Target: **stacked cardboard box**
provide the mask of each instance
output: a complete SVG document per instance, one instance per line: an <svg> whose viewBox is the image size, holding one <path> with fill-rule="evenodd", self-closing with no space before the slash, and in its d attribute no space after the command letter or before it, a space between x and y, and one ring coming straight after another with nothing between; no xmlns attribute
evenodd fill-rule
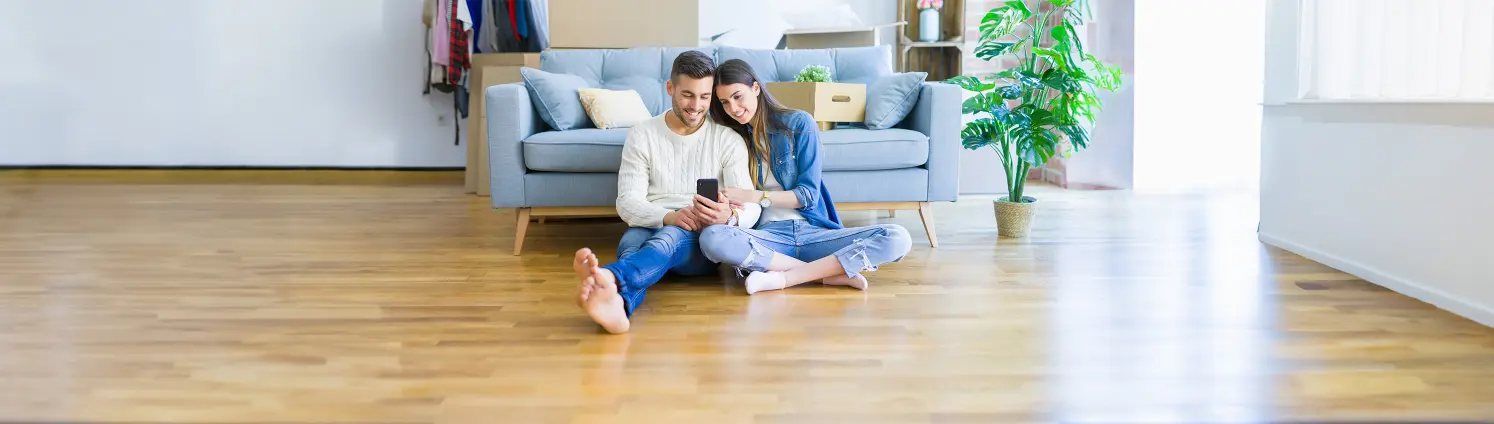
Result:
<svg viewBox="0 0 1494 424"><path fill-rule="evenodd" d="M550 44L551 48L566 49L659 47L698 47L706 36L700 32L701 9L699 0L549 0Z"/></svg>
<svg viewBox="0 0 1494 424"><path fill-rule="evenodd" d="M484 196L490 196L490 168L486 129L485 91L488 86L522 82L519 69L523 67L539 68L539 53L494 53L492 54L473 54L472 59L472 72L469 79L470 100L468 118L468 133L466 175L466 192Z"/></svg>

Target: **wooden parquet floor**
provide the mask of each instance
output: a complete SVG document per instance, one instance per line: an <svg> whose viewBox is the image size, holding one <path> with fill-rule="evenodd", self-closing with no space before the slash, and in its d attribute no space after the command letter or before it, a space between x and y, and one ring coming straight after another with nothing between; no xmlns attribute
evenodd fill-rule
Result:
<svg viewBox="0 0 1494 424"><path fill-rule="evenodd" d="M732 277L670 278L654 287L627 335L605 336L575 308L568 261L573 250L586 245L611 258L624 225L613 219L554 221L530 226L525 256L511 256L514 214L462 193L460 173L334 172L0 171L0 420L85 422L752 423L1258 422L1262 421L1494 419L1494 330L1256 241L1256 200L1248 196L1172 197L1035 188L1042 209L1030 239L997 239L989 197L968 196L958 204L935 205L941 247L929 249L916 214L846 213L848 224L901 223L918 239L909 257L870 275L870 291L812 285L748 296Z"/></svg>

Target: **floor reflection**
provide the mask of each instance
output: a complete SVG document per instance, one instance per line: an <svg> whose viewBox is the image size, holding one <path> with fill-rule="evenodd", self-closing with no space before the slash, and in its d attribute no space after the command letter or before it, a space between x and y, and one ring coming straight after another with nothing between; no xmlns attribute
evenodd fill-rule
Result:
<svg viewBox="0 0 1494 424"><path fill-rule="evenodd" d="M1198 205L1178 204L1162 210L1144 212L1073 230L1108 236L1119 234L1150 234L1133 240L1135 253L1095 261L1094 249L1083 245L1056 246L1052 267L1059 280L1053 282L1054 305L1050 317L1051 370L1057 373L1049 390L1056 422L1262 421L1271 419L1273 372L1271 365L1272 305L1266 296L1270 283L1263 275L1262 249L1242 226L1254 227L1251 213L1221 205L1206 213L1181 213ZM1116 230L1144 222L1156 226L1149 231ZM1159 221L1154 213L1177 217Z"/></svg>

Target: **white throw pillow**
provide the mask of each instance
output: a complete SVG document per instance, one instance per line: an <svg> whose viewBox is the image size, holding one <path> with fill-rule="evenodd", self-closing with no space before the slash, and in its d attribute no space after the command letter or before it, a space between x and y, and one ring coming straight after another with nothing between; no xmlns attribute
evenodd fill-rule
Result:
<svg viewBox="0 0 1494 424"><path fill-rule="evenodd" d="M595 88L580 88L578 92L579 99L595 127L600 129L617 128L627 128L652 118L640 95L635 90L611 90Z"/></svg>

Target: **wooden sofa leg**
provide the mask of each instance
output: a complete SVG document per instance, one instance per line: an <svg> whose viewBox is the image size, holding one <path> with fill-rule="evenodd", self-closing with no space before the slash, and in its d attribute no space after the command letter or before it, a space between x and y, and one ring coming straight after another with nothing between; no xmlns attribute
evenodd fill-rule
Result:
<svg viewBox="0 0 1494 424"><path fill-rule="evenodd" d="M931 207L931 203L927 202L919 202L919 212L931 247L937 248L938 244L935 229L933 212Z"/></svg>
<svg viewBox="0 0 1494 424"><path fill-rule="evenodd" d="M514 255L518 257L521 253L527 229L530 222L531 213L531 209L527 208L520 208L517 212L518 216L515 237Z"/></svg>

